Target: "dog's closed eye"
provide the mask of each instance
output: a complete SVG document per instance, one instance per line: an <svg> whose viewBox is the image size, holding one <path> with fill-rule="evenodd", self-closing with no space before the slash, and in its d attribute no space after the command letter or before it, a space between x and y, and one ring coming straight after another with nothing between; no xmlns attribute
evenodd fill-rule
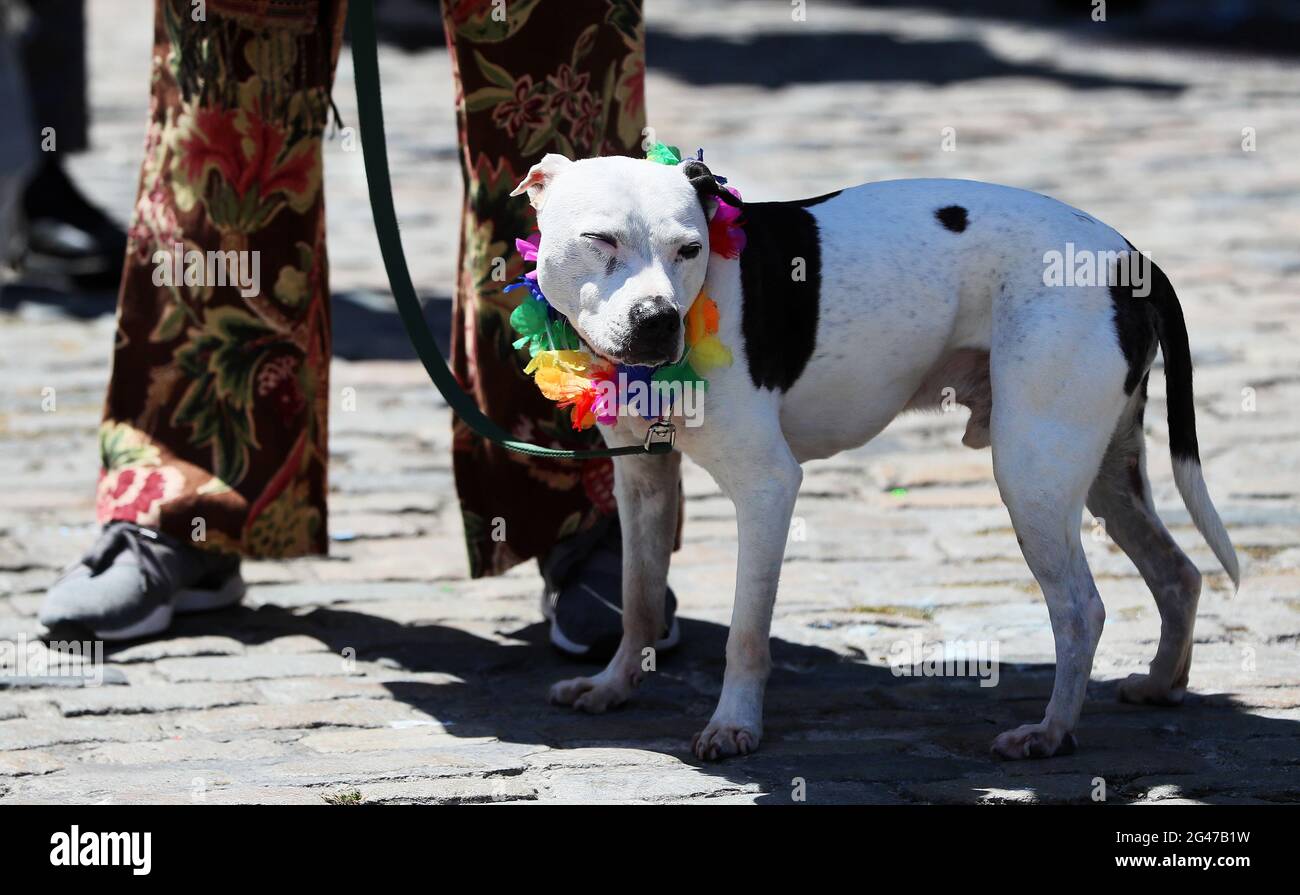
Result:
<svg viewBox="0 0 1300 895"><path fill-rule="evenodd" d="M581 234L584 238L589 239L607 249L616 249L618 244L616 238L608 234L594 233L589 232Z"/></svg>

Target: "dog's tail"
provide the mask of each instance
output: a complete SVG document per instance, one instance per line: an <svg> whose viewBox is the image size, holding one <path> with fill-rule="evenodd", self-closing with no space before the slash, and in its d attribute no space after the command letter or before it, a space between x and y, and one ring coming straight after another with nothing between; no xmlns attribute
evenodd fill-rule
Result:
<svg viewBox="0 0 1300 895"><path fill-rule="evenodd" d="M1202 473L1195 423L1192 380L1192 368L1187 332L1181 306L1167 277L1154 263L1150 263L1151 295L1165 370L1170 448L1175 484L1196 527L1206 541L1233 582L1234 591L1240 587L1239 565L1235 550L1208 493Z"/></svg>

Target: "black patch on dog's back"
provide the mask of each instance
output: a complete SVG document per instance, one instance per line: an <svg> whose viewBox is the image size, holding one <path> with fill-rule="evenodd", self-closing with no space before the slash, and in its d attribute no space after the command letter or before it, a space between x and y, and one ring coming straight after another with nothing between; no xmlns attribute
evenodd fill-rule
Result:
<svg viewBox="0 0 1300 895"><path fill-rule="evenodd" d="M823 203L840 195L843 190L836 190L816 197L799 200L789 203L804 208L808 208Z"/></svg>
<svg viewBox="0 0 1300 895"><path fill-rule="evenodd" d="M740 256L742 291L742 330L751 378L757 388L788 390L801 375L815 347L820 289L820 240L817 222L807 208L836 196L837 192L813 199L791 202L745 203L743 217L746 245ZM795 280L795 259L803 259L802 280Z"/></svg>
<svg viewBox="0 0 1300 895"><path fill-rule="evenodd" d="M956 205L950 205L936 210L935 215L939 222L948 230L957 233L963 232L968 224L968 214L966 208Z"/></svg>
<svg viewBox="0 0 1300 895"><path fill-rule="evenodd" d="M1118 285L1118 271L1111 270L1112 284L1109 289L1114 309L1114 323L1118 341L1129 367L1124 386L1126 394L1131 395L1139 383L1145 384L1147 373L1154 358L1158 342L1157 313L1154 276L1146 285L1153 291L1145 297L1135 296L1132 281L1134 263L1139 254L1130 241L1124 239L1129 253L1128 285ZM1147 273L1153 273L1155 264L1151 264Z"/></svg>
<svg viewBox="0 0 1300 895"><path fill-rule="evenodd" d="M1143 381L1154 358L1157 342L1156 324L1152 302L1133 295L1133 286L1110 285L1109 289L1114 309L1114 322L1120 347L1128 364L1128 372L1124 385L1125 393L1131 395L1136 387Z"/></svg>

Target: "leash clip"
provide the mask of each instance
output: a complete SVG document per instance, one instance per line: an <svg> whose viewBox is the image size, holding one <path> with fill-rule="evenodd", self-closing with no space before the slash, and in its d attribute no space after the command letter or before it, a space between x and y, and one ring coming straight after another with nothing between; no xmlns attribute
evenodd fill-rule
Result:
<svg viewBox="0 0 1300 895"><path fill-rule="evenodd" d="M661 418L650 425L645 438L644 447L648 454L666 454L671 452L675 445L675 426L667 420Z"/></svg>

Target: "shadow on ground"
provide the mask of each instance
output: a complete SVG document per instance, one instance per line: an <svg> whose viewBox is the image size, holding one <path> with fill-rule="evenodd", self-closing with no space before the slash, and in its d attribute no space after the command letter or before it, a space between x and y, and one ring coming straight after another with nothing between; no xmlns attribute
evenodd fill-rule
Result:
<svg viewBox="0 0 1300 895"><path fill-rule="evenodd" d="M1105 22L1092 20L1096 4L1088 0L959 0L838 0L843 4L875 9L896 9L901 16L921 10L967 19L1000 21L1056 30L1087 40L1291 56L1300 51L1300 43L1290 37L1300 20L1300 4L1290 0L1230 0L1213 3L1188 3L1183 0L1109 0ZM438 0L382 0L376 5L380 43L410 52L445 45ZM751 0L748 6L764 3L772 10L771 0ZM773 13L784 19L790 12L781 8ZM659 63L652 52L648 58L652 67Z"/></svg>
<svg viewBox="0 0 1300 895"><path fill-rule="evenodd" d="M381 360L416 360L417 356L392 299L387 293L343 292L331 295L331 314L334 356L352 361ZM424 318L444 359L450 357L450 341L452 300L444 295L423 299Z"/></svg>
<svg viewBox="0 0 1300 895"><path fill-rule="evenodd" d="M1184 86L1166 82L1073 72L1034 62L1013 62L992 54L984 44L969 40L906 41L881 33L783 32L757 35L740 42L702 35L683 35L651 30L647 37L647 56L653 68L700 87L722 84L753 84L770 88L801 84L852 82L919 82L938 86L983 78L1026 77L1048 80L1073 89L1129 88L1168 93L1179 93Z"/></svg>
<svg viewBox="0 0 1300 895"><path fill-rule="evenodd" d="M442 625L406 625L357 611L321 607L302 615L270 605L205 616L180 618L168 636L224 635L252 645L305 634L337 653L351 646L358 658L413 672L443 672L464 683L391 682L385 685L394 698L440 721L453 735L562 748L595 747L639 749L675 756L703 773L762 789L761 803L786 804L798 780L804 780L810 803L971 802L987 799L1091 802L1097 778L1105 778L1108 802L1126 802L1163 787L1163 795L1231 802L1239 796L1300 802L1300 723L1255 715L1228 697L1191 697L1181 710L1119 704L1114 681L1092 683L1075 755L1045 761L999 762L987 753L992 738L1005 728L1039 720L1052 686L1052 665L1002 665L1000 685L983 689L972 679L895 677L888 668L850 660L830 650L774 639L764 744L756 755L715 763L700 763L689 752L690 739L712 713L722 677L726 627L684 618L682 647L665 657L630 705L595 717L546 704L547 688L556 680L596 671L598 666L565 660L548 647L544 624L501 633L515 642L507 645Z"/></svg>
<svg viewBox="0 0 1300 895"><path fill-rule="evenodd" d="M88 291L30 282L19 282L0 287L0 311L17 311L25 305L40 307L55 313L81 320L91 319L104 315L111 315L116 311L116 291Z"/></svg>
<svg viewBox="0 0 1300 895"><path fill-rule="evenodd" d="M331 295L334 355L345 360L417 360L417 357L390 295L365 292L338 292ZM0 288L0 311L17 311L26 306L39 308L61 316L85 320L116 313L117 295L112 291L83 291L31 283L16 283ZM424 298L424 316L444 357L449 357L452 300L444 295Z"/></svg>
<svg viewBox="0 0 1300 895"><path fill-rule="evenodd" d="M1105 6L1106 20L1100 23L1092 19L1097 4L1089 0L982 0L976 5L967 0L843 0L856 6L899 10L900 14L926 10L968 19L991 20L1057 30L1081 39L1112 44L1236 52L1257 55L1295 56L1300 50L1300 44L1292 36L1300 22L1300 4L1293 0L1227 0L1223 2L1188 3L1183 0L1111 0Z"/></svg>

